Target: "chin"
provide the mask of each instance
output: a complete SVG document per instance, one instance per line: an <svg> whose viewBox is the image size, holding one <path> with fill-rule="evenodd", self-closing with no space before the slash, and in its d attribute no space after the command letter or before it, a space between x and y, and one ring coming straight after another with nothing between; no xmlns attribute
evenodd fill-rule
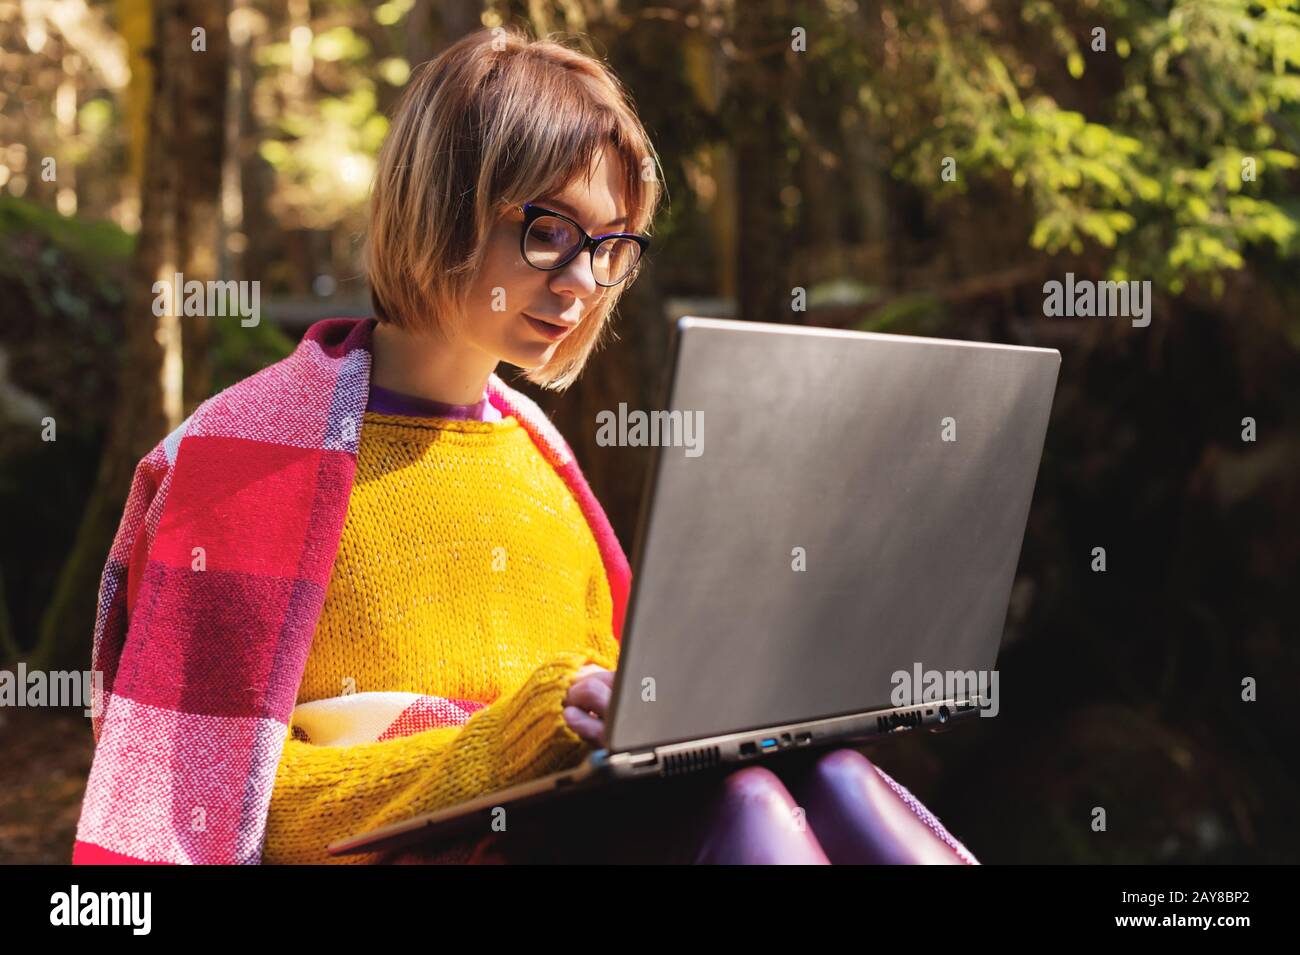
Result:
<svg viewBox="0 0 1300 955"><path fill-rule="evenodd" d="M514 349L508 354L503 356L502 360L515 367L522 369L532 370L542 367L552 359L555 351L555 343L538 350L524 348Z"/></svg>

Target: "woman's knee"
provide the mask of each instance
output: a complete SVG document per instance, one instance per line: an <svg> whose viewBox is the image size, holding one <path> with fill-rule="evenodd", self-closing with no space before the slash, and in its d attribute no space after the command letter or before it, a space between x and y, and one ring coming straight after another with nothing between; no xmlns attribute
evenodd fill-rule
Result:
<svg viewBox="0 0 1300 955"><path fill-rule="evenodd" d="M809 812L819 822L824 820L829 813L839 815L848 810L862 818L902 804L871 761L858 750L847 747L840 747L821 754L797 781L795 792L809 807Z"/></svg>
<svg viewBox="0 0 1300 955"><path fill-rule="evenodd" d="M916 798L880 772L867 757L853 748L841 747L820 756L796 789L808 808L809 820L834 862L934 862L949 863L961 861L953 839L934 816Z"/></svg>
<svg viewBox="0 0 1300 955"><path fill-rule="evenodd" d="M771 814L786 817L803 814L803 800L810 794L843 793L847 790L861 789L863 778L874 776L874 766L861 753L849 748L839 748L821 754L801 772L794 775L789 787L772 769L762 766L751 766L731 773L726 777L722 792L722 801L732 806L744 804L751 809L761 809Z"/></svg>
<svg viewBox="0 0 1300 955"><path fill-rule="evenodd" d="M729 797L762 800L774 800L789 799L790 795L781 779L770 768L759 766L752 766L729 773L724 781L724 791Z"/></svg>
<svg viewBox="0 0 1300 955"><path fill-rule="evenodd" d="M860 801L866 793L874 791L878 782L873 764L857 750L845 746L813 755L789 776L791 790L801 805L806 806L810 817L823 817L839 803Z"/></svg>
<svg viewBox="0 0 1300 955"><path fill-rule="evenodd" d="M731 807L743 806L748 813L758 812L788 820L792 817L799 804L778 775L766 767L752 766L731 773L725 778L721 797L724 804Z"/></svg>
<svg viewBox="0 0 1300 955"><path fill-rule="evenodd" d="M847 747L840 747L821 754L812 767L812 778L821 783L835 785L850 781L873 777L875 773L874 765L860 751Z"/></svg>
<svg viewBox="0 0 1300 955"><path fill-rule="evenodd" d="M759 863L825 864L828 860L810 829L803 823L803 811L779 776L766 767L748 767L728 774L722 782L713 818L696 861L735 864Z"/></svg>

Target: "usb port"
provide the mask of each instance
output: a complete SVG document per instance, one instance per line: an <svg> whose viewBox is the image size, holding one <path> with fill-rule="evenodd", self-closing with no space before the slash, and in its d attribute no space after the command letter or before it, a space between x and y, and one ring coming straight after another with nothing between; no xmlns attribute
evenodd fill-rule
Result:
<svg viewBox="0 0 1300 955"><path fill-rule="evenodd" d="M764 738L759 745L763 751L768 751L778 747L778 740L775 738Z"/></svg>

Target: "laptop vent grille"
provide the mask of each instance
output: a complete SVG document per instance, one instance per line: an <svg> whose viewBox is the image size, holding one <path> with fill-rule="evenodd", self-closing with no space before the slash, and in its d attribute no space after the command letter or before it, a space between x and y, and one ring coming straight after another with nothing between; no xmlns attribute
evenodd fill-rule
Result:
<svg viewBox="0 0 1300 955"><path fill-rule="evenodd" d="M678 752L669 754L664 757L662 775L671 776L698 771L718 765L720 761L720 749L716 746Z"/></svg>

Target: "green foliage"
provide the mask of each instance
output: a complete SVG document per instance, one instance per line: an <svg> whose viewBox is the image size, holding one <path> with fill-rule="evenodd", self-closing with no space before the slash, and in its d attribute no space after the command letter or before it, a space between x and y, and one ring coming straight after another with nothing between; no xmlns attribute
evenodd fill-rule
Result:
<svg viewBox="0 0 1300 955"><path fill-rule="evenodd" d="M117 353L122 339L121 312L134 238L113 224L70 218L26 200L0 195L0 294L11 308L0 334L0 344L12 358L10 373L16 383L45 400L61 422L61 440L71 422L84 440L98 442L112 408L117 376ZM295 343L270 321L246 328L235 318L217 317L211 321L211 360L214 388L219 390L289 354Z"/></svg>
<svg viewBox="0 0 1300 955"><path fill-rule="evenodd" d="M114 224L69 218L34 203L14 197L0 196L0 297L6 304L5 320L0 326L0 344L10 356L9 374L18 386L41 398L62 422L73 422L81 434L90 440L104 425L111 405L116 373L116 355L121 336L123 285L134 240ZM0 442L0 454L8 445Z"/></svg>
<svg viewBox="0 0 1300 955"><path fill-rule="evenodd" d="M84 259L88 265L126 258L133 247L134 239L115 224L66 217L51 209L0 193L0 240L9 240L19 232L36 232L67 253Z"/></svg>
<svg viewBox="0 0 1300 955"><path fill-rule="evenodd" d="M293 350L294 341L273 323L263 321L254 326L245 327L236 319L212 321L210 343L214 393L225 388L286 356Z"/></svg>
<svg viewBox="0 0 1300 955"><path fill-rule="evenodd" d="M951 3L944 12L891 3L904 44L893 69L872 74L860 102L887 129L897 158L894 171L931 191L965 191L972 179L993 183L1028 199L1036 217L1029 244L1050 253L1095 253L1115 278L1142 276L1176 293L1199 277L1218 290L1222 271L1242 269L1252 249L1288 261L1300 256L1300 220L1286 199L1294 194L1300 107L1300 4L1278 0L1174 1L1165 12L1147 3L1113 0L1081 6L1011 1L990 3L977 19ZM945 156L956 160L956 182L939 178ZM1083 89L1092 64L1110 75ZM1105 30L1105 49L1093 49L1097 27Z"/></svg>
<svg viewBox="0 0 1300 955"><path fill-rule="evenodd" d="M264 116L268 127L257 152L277 173L277 189L270 206L284 225L327 230L360 214L373 177L374 160L389 126L379 106L379 80L394 87L406 82L410 71L405 60L395 56L376 61L372 43L350 25L338 24L313 34L303 26L290 32L288 41L268 44L259 50L259 100L276 106ZM304 63L310 67L310 80L297 74ZM347 12L359 20L365 11L357 7Z"/></svg>
<svg viewBox="0 0 1300 955"><path fill-rule="evenodd" d="M108 428L117 383L123 294L133 240L114 225L68 218L35 203L13 197L0 197L0 301L5 302L4 321L0 323L0 349L4 354L4 389L22 396L20 403L0 402L0 514L4 515L5 534L0 535L0 572L5 590L0 599L0 631L9 628L8 653L31 646L52 584L75 535L82 511L75 503L84 501L93 483L103 438ZM41 441L43 419L48 415L57 423L57 441Z"/></svg>
<svg viewBox="0 0 1300 955"><path fill-rule="evenodd" d="M941 334L946 326L949 316L941 301L931 293L920 292L901 296L877 309L866 318L854 325L857 330L882 333L933 336Z"/></svg>

